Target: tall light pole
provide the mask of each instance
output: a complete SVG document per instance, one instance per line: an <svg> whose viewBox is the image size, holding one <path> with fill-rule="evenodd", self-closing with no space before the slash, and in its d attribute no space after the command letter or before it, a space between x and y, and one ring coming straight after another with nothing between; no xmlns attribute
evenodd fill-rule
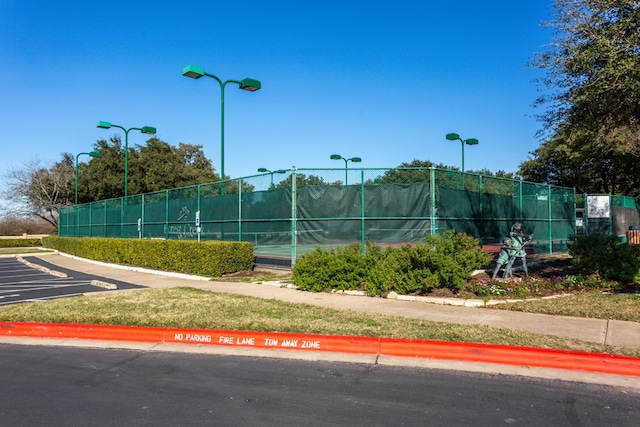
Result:
<svg viewBox="0 0 640 427"><path fill-rule="evenodd" d="M92 157L100 157L102 156L101 152L97 151L93 151L89 152L82 152L77 154L75 160L75 193L74 204L77 205L78 203L78 159L80 155L88 155Z"/></svg>
<svg viewBox="0 0 640 427"><path fill-rule="evenodd" d="M271 187L273 187L273 174L275 173L282 174L287 172L287 171L282 169L274 170L272 171L262 167L257 169L257 171L261 173L269 173L271 177Z"/></svg>
<svg viewBox="0 0 640 427"><path fill-rule="evenodd" d="M149 126L144 126L140 128L133 127L128 129L122 126L114 124L110 122L103 121L99 121L97 125L98 128L107 129L113 127L121 129L125 132L124 160L124 197L126 198L128 195L128 135L129 131L134 130L138 130L145 134L156 134L156 128Z"/></svg>
<svg viewBox="0 0 640 427"><path fill-rule="evenodd" d="M247 78L239 81L237 80L229 80L223 81L218 77L210 73L206 73L202 67L192 65L188 65L182 70L182 75L191 78L198 79L204 76L210 77L214 79L219 83L221 91L221 161L220 165L221 179L221 195L224 195L224 183L225 179L224 158L224 94L225 86L229 83L233 83L238 84L240 89L246 90L252 92L261 89L261 82L255 79Z"/></svg>
<svg viewBox="0 0 640 427"><path fill-rule="evenodd" d="M348 185L348 162L350 161L353 163L358 163L362 161L363 160L359 157L345 158L338 154L332 154L329 159L335 160L339 160L341 159L345 161L345 185Z"/></svg>
<svg viewBox="0 0 640 427"><path fill-rule="evenodd" d="M462 152L462 187L464 190L464 174L465 170L464 161L465 156L464 155L464 145L476 145L480 142L475 138L462 139L457 133L446 133L446 139L452 141L457 140L461 140Z"/></svg>

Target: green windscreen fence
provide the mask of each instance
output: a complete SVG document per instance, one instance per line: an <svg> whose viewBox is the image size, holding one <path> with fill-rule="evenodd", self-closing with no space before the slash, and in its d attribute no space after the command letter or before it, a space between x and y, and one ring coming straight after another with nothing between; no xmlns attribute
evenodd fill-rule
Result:
<svg viewBox="0 0 640 427"><path fill-rule="evenodd" d="M635 197L603 194L578 194L576 198L577 212L577 234L602 234L615 235L622 241L626 240L627 231L640 229L640 200Z"/></svg>
<svg viewBox="0 0 640 427"><path fill-rule="evenodd" d="M256 254L293 259L317 246L328 247L366 241L387 245L423 242L426 235L440 234L451 228L478 238L482 246L497 246L514 222L523 222L525 233L534 235L533 251L547 253L566 250L567 240L576 233L576 197L574 189L432 168L358 169L291 169L283 173L269 173L226 181L223 187L217 182L66 207L59 209L59 235L64 236L122 237L130 238L246 241L254 245Z"/></svg>

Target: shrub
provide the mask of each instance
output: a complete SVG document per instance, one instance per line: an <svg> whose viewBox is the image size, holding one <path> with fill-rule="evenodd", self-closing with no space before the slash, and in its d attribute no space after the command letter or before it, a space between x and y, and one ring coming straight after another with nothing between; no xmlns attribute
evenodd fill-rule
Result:
<svg viewBox="0 0 640 427"><path fill-rule="evenodd" d="M298 287L311 291L327 291L332 289L349 290L365 290L372 295L379 295L394 291L399 294L426 293L435 288L446 287L457 290L462 289L474 269L484 267L492 257L478 247L478 241L473 237L450 230L439 236L428 236L426 243L383 248L370 243L366 243L366 253L362 255L362 248L358 243L328 251L320 248L299 258L293 268L294 279Z"/></svg>
<svg viewBox="0 0 640 427"><path fill-rule="evenodd" d="M363 280L365 272L365 259L361 254L361 248L359 244L354 244L344 247L339 247L333 250L327 250L317 247L313 252L305 254L297 260L293 268L294 277L296 277L296 285L302 289L315 292L326 291L333 289L345 290L358 289Z"/></svg>
<svg viewBox="0 0 640 427"><path fill-rule="evenodd" d="M597 274L606 279L630 283L640 280L640 246L620 243L616 236L597 234L582 236L575 236L572 243L568 245L569 253L573 256L572 263L582 274Z"/></svg>
<svg viewBox="0 0 640 427"><path fill-rule="evenodd" d="M452 289L459 290L463 287L473 270L483 267L490 262L492 257L481 249L478 245L478 240L464 233L457 233L453 230L449 230L441 236L427 236L427 245L431 246L430 257L430 264L433 270L437 272L438 276L438 287L448 287Z"/></svg>
<svg viewBox="0 0 640 427"><path fill-rule="evenodd" d="M112 238L84 238L49 236L42 238L45 246L59 251L89 259L130 265L161 270L216 277L226 274L246 270L250 270L253 266L253 248L251 244L244 242L231 242L209 241L200 242L177 240L147 240Z"/></svg>
<svg viewBox="0 0 640 427"><path fill-rule="evenodd" d="M42 240L39 238L4 238L0 240L0 247L5 248L30 247L38 247L42 246Z"/></svg>

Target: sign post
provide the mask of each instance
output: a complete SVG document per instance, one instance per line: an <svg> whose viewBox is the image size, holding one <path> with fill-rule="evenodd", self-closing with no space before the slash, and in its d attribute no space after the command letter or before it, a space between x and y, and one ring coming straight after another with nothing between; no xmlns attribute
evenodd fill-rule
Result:
<svg viewBox="0 0 640 427"><path fill-rule="evenodd" d="M197 233L198 242L200 242L201 236L200 216L200 211L196 211L196 217L195 221Z"/></svg>

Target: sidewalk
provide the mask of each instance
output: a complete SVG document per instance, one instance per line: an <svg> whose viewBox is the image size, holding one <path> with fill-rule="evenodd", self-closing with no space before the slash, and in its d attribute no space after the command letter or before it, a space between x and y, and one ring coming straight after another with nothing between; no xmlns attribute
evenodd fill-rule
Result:
<svg viewBox="0 0 640 427"><path fill-rule="evenodd" d="M640 348L640 323L632 322L545 315L501 310L433 304L423 302L376 298L340 294L312 293L266 284L256 284L240 282L216 282L205 278L180 274L160 272L97 262L60 254L45 253L25 256L34 256L62 268L84 272L109 279L122 281L152 288L164 288L184 286L217 292L228 293L314 305L331 308L392 315L434 321L462 324L473 324L530 331L534 333L558 336L620 347Z"/></svg>

